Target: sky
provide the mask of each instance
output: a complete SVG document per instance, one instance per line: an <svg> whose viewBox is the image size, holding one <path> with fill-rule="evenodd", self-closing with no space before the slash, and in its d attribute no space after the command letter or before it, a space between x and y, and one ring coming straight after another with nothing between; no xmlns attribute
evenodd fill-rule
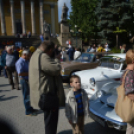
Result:
<svg viewBox="0 0 134 134"><path fill-rule="evenodd" d="M58 17L59 23L61 21L62 9L62 8L65 2L67 4L65 5L69 8L68 15L69 17L69 12L71 12L71 0L58 0L58 13L59 19Z"/></svg>

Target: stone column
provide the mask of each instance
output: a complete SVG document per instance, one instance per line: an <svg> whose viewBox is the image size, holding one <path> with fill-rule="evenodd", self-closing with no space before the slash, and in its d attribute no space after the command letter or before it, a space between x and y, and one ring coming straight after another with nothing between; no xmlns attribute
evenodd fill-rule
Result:
<svg viewBox="0 0 134 134"><path fill-rule="evenodd" d="M15 35L16 33L15 20L14 7L14 0L10 0L10 10L11 14L12 28L12 34Z"/></svg>
<svg viewBox="0 0 134 134"><path fill-rule="evenodd" d="M3 7L3 2L4 1L0 0L0 13L1 21L1 25L2 35L4 36L8 35L6 33L6 26L5 21L4 8L3 9L4 5Z"/></svg>
<svg viewBox="0 0 134 134"><path fill-rule="evenodd" d="M31 0L31 16L32 30L32 35L36 35L36 31L35 18L35 6L34 8L35 4L34 0Z"/></svg>
<svg viewBox="0 0 134 134"><path fill-rule="evenodd" d="M39 11L40 15L40 33L43 34L44 33L43 29L44 15L44 4L43 0L39 0L39 7L40 13Z"/></svg>
<svg viewBox="0 0 134 134"><path fill-rule="evenodd" d="M21 15L22 29L22 33L25 34L26 32L26 28L25 15L25 1L23 0L21 0Z"/></svg>
<svg viewBox="0 0 134 134"><path fill-rule="evenodd" d="M56 33L55 32L55 7L54 9L55 5L53 4L50 5L51 9L51 20L52 32L52 33L54 37Z"/></svg>

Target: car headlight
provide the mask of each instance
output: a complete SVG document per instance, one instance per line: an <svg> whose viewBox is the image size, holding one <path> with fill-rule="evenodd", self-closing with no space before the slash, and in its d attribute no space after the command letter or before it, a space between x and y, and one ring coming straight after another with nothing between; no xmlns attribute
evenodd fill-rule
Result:
<svg viewBox="0 0 134 134"><path fill-rule="evenodd" d="M96 94L97 98L100 98L103 94L103 92L102 91L98 91Z"/></svg>
<svg viewBox="0 0 134 134"><path fill-rule="evenodd" d="M102 90L98 91L96 94L97 98L100 98L102 95L107 94Z"/></svg>
<svg viewBox="0 0 134 134"><path fill-rule="evenodd" d="M90 80L89 80L91 85L94 86L95 86L95 79L94 78L90 78Z"/></svg>

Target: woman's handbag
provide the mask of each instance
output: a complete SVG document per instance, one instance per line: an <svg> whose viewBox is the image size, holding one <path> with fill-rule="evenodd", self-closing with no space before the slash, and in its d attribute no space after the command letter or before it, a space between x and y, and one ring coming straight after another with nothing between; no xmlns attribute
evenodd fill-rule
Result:
<svg viewBox="0 0 134 134"><path fill-rule="evenodd" d="M45 110L51 110L58 109L59 105L59 100L57 94L57 89L55 89L55 93L50 93L50 92L45 94L44 92L42 95L40 91L40 96L40 97L38 105L39 105L40 109L44 111ZM41 71L40 63L40 59L42 52L39 56L39 85L40 85L40 69ZM39 90L40 90L40 86L39 86Z"/></svg>
<svg viewBox="0 0 134 134"><path fill-rule="evenodd" d="M125 82L125 78L129 70L127 71L126 72L123 78L122 83L117 89L117 91L118 97L116 102L115 109L116 114L120 116L124 123L125 122L129 123L132 122L134 119L134 103L129 97L125 95L125 90L124 86Z"/></svg>

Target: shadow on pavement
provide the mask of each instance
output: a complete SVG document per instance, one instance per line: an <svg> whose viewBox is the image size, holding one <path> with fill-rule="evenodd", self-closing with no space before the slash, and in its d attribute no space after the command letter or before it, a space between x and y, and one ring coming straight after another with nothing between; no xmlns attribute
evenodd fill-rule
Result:
<svg viewBox="0 0 134 134"><path fill-rule="evenodd" d="M11 85L9 84L2 84L4 85L0 85L0 87L5 87Z"/></svg>
<svg viewBox="0 0 134 134"><path fill-rule="evenodd" d="M5 120L6 119L0 118L0 129L1 133L6 134L17 134L16 131L16 129L13 129L13 128L10 123Z"/></svg>
<svg viewBox="0 0 134 134"><path fill-rule="evenodd" d="M114 129L106 128L105 128L101 126L97 123L96 122L92 122L87 124L84 126L84 133L87 134L125 134L125 132L120 132ZM70 129L68 130L67 130L57 133L60 134L72 134L72 130Z"/></svg>
<svg viewBox="0 0 134 134"><path fill-rule="evenodd" d="M72 134L72 130L66 130L64 131L57 133L59 134ZM85 134L86 134L86 133L85 132Z"/></svg>
<svg viewBox="0 0 134 134"><path fill-rule="evenodd" d="M7 92L12 90L0 90L0 92Z"/></svg>
<svg viewBox="0 0 134 134"><path fill-rule="evenodd" d="M0 101L5 101L13 99L19 97L17 96L8 97L6 98L2 98L6 95L2 95L1 97L0 95Z"/></svg>

